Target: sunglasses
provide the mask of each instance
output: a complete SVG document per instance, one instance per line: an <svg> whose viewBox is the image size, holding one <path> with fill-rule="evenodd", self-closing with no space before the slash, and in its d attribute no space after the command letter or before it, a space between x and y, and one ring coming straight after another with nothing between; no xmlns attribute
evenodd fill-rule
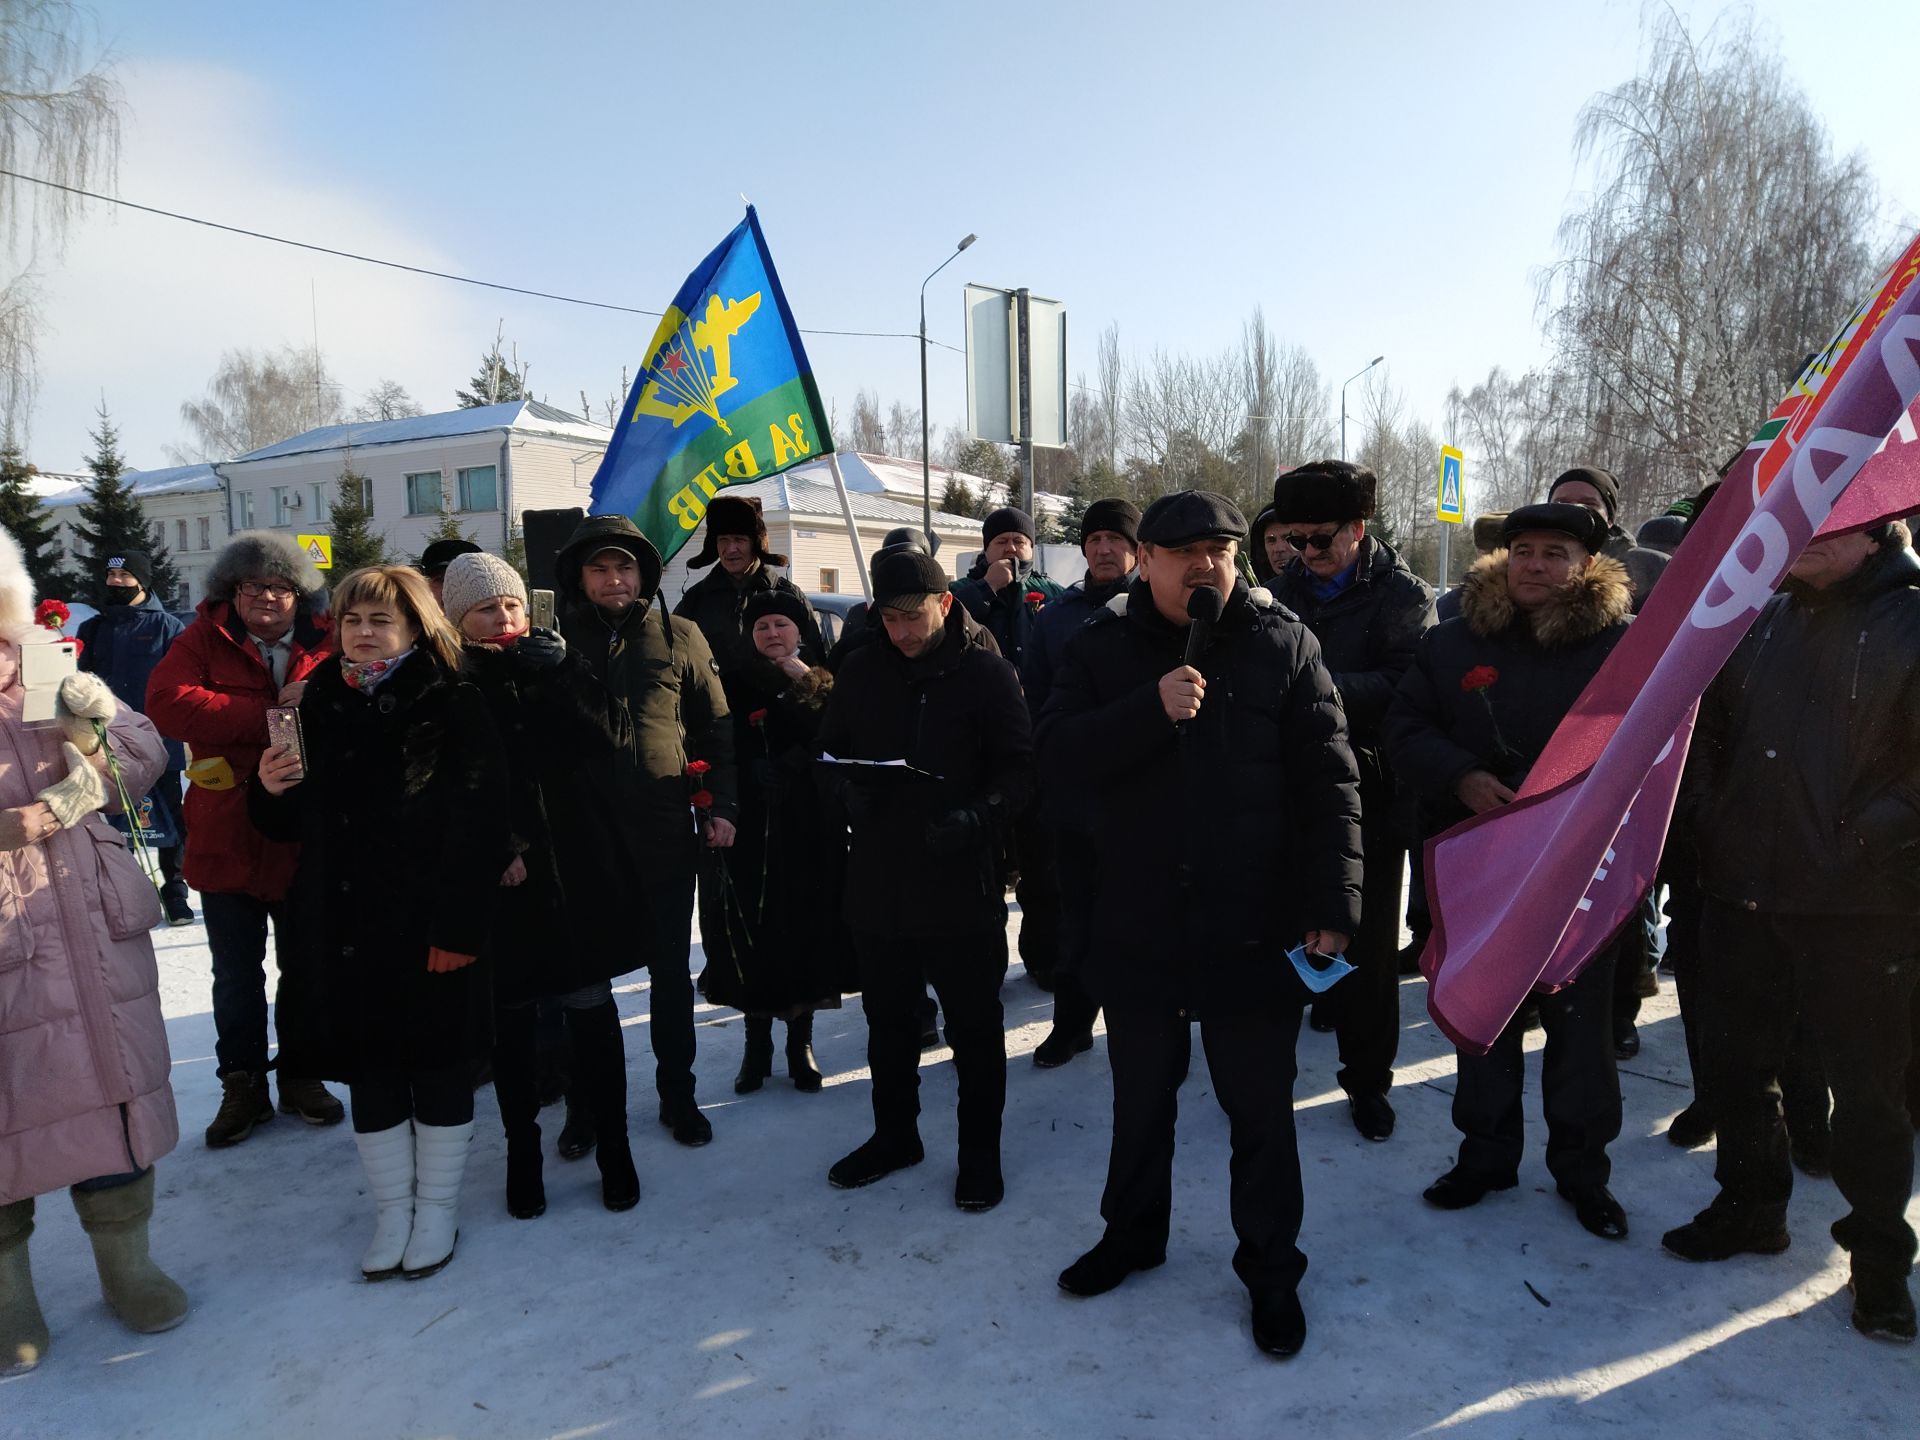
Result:
<svg viewBox="0 0 1920 1440"><path fill-rule="evenodd" d="M1294 550L1303 552L1309 548L1320 551L1330 548L1340 533L1340 529L1322 533L1309 534L1303 533L1284 533L1282 537Z"/></svg>

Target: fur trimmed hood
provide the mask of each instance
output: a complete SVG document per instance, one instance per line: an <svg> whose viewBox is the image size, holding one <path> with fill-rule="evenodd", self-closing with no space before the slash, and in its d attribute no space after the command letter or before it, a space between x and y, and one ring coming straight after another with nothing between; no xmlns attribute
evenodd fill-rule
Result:
<svg viewBox="0 0 1920 1440"><path fill-rule="evenodd" d="M1618 561L1600 554L1557 596L1531 614L1534 637L1543 648L1555 649L1578 644L1631 617L1633 593L1625 567ZM1514 605L1507 586L1508 551L1500 548L1472 565L1461 584L1460 615L1474 634L1489 638L1506 631L1522 613Z"/></svg>
<svg viewBox="0 0 1920 1440"><path fill-rule="evenodd" d="M313 597L327 589L323 577L292 537L268 531L240 531L219 551L207 575L206 597L221 602L230 602L240 581L253 574L281 578L294 587L302 609L309 608Z"/></svg>
<svg viewBox="0 0 1920 1440"><path fill-rule="evenodd" d="M34 615L35 596L33 583L25 563L24 554L12 533L0 527L0 636L18 642L35 628Z"/></svg>

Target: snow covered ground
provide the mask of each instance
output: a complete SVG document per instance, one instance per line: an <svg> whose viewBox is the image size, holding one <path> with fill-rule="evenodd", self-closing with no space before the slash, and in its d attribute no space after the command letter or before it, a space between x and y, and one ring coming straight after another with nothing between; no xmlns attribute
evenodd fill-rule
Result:
<svg viewBox="0 0 1920 1440"><path fill-rule="evenodd" d="M1798 1182L1789 1253L1700 1269L1661 1253L1657 1236L1710 1198L1712 1154L1676 1152L1660 1134L1687 1097L1684 1051L1670 989L1643 1016L1644 1053L1623 1068L1627 1115L1613 1186L1632 1217L1632 1238L1613 1245L1582 1232L1544 1172L1536 1103L1522 1186L1459 1215L1431 1211L1418 1192L1452 1161L1452 1054L1425 1015L1423 984L1405 983L1396 1138L1375 1146L1356 1137L1334 1082L1334 1040L1303 1029L1297 1103L1307 1190L1307 1350L1284 1365L1255 1352L1230 1258L1226 1135L1198 1045L1184 1099L1169 1263L1092 1302L1063 1297L1053 1277L1097 1237L1110 1101L1104 1041L1064 1070L1036 1071L1027 1056L1045 1033L1051 1001L1014 969L1005 988L1010 1052L1003 1205L982 1216L952 1207L953 1082L949 1052L930 1052L922 1070L928 1162L861 1192L830 1189L824 1170L870 1129L858 1000L817 1025L826 1092L801 1096L780 1077L744 1100L731 1093L742 1028L734 1012L702 1009L699 1087L717 1138L702 1151L679 1148L654 1121L643 971L624 992L642 1204L623 1216L601 1209L594 1163L548 1160L546 1217L514 1222L502 1204L503 1150L490 1091L482 1094L459 1251L447 1271L422 1283L358 1281L371 1216L348 1128L313 1130L282 1116L234 1151L208 1152L199 1137L217 1102L204 930L157 931L184 1142L160 1167L154 1251L193 1295L194 1314L172 1334L136 1338L100 1302L85 1239L64 1197L43 1198L32 1261L55 1343L39 1371L0 1384L0 1434L9 1437L461 1437L1316 1436L1860 1436L1920 1436L1920 1351L1870 1343L1849 1329L1845 1261L1826 1233L1842 1206L1830 1182ZM549 1147L561 1112L544 1113Z"/></svg>

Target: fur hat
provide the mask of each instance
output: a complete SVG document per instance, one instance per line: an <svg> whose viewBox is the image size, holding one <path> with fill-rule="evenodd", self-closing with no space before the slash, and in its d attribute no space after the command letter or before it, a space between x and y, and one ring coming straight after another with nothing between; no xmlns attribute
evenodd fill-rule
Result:
<svg viewBox="0 0 1920 1440"><path fill-rule="evenodd" d="M717 538L730 535L748 538L753 542L755 557L764 565L786 567L790 557L770 552L768 532L764 521L762 501L757 497L738 496L722 494L715 497L709 504L704 514L705 532L701 551L687 563L689 569L706 567L718 561Z"/></svg>
<svg viewBox="0 0 1920 1440"><path fill-rule="evenodd" d="M1376 509L1377 478L1367 466L1339 460L1319 460L1303 464L1278 476L1274 482L1273 503L1274 518L1286 524L1340 524L1371 519Z"/></svg>
<svg viewBox="0 0 1920 1440"><path fill-rule="evenodd" d="M36 628L34 618L35 595L33 582L26 566L24 554L18 542L10 531L0 527L0 636L18 642Z"/></svg>
<svg viewBox="0 0 1920 1440"><path fill-rule="evenodd" d="M1483 512L1475 517L1471 527L1472 539L1476 551L1484 555L1502 547L1505 542L1503 528L1508 512Z"/></svg>
<svg viewBox="0 0 1920 1440"><path fill-rule="evenodd" d="M441 606L447 620L457 628L468 611L487 600L497 596L514 596L525 606L527 599L525 583L515 569L500 557L477 551L458 554L449 562L444 572Z"/></svg>
<svg viewBox="0 0 1920 1440"><path fill-rule="evenodd" d="M289 536L267 531L254 530L237 533L216 555L207 575L206 597L217 602L230 602L240 581L250 576L266 576L284 580L295 588L297 603L308 602L326 590L324 580L303 549Z"/></svg>

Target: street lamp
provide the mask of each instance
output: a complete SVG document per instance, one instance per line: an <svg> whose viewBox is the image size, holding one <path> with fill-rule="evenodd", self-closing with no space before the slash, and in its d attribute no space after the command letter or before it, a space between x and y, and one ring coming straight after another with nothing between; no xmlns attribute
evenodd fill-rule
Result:
<svg viewBox="0 0 1920 1440"><path fill-rule="evenodd" d="M1370 360L1362 370L1351 377L1343 384L1341 394L1341 458L1344 463L1347 457L1346 447L1347 425L1346 389L1355 381L1361 378L1385 359L1384 355L1379 355Z"/></svg>
<svg viewBox="0 0 1920 1440"><path fill-rule="evenodd" d="M922 413L923 522L928 546L933 544L930 480L930 426L928 408L928 344L925 301L926 287L934 277L962 252L975 242L977 235L970 233L959 241L954 251L924 279L920 291L920 366Z"/></svg>

